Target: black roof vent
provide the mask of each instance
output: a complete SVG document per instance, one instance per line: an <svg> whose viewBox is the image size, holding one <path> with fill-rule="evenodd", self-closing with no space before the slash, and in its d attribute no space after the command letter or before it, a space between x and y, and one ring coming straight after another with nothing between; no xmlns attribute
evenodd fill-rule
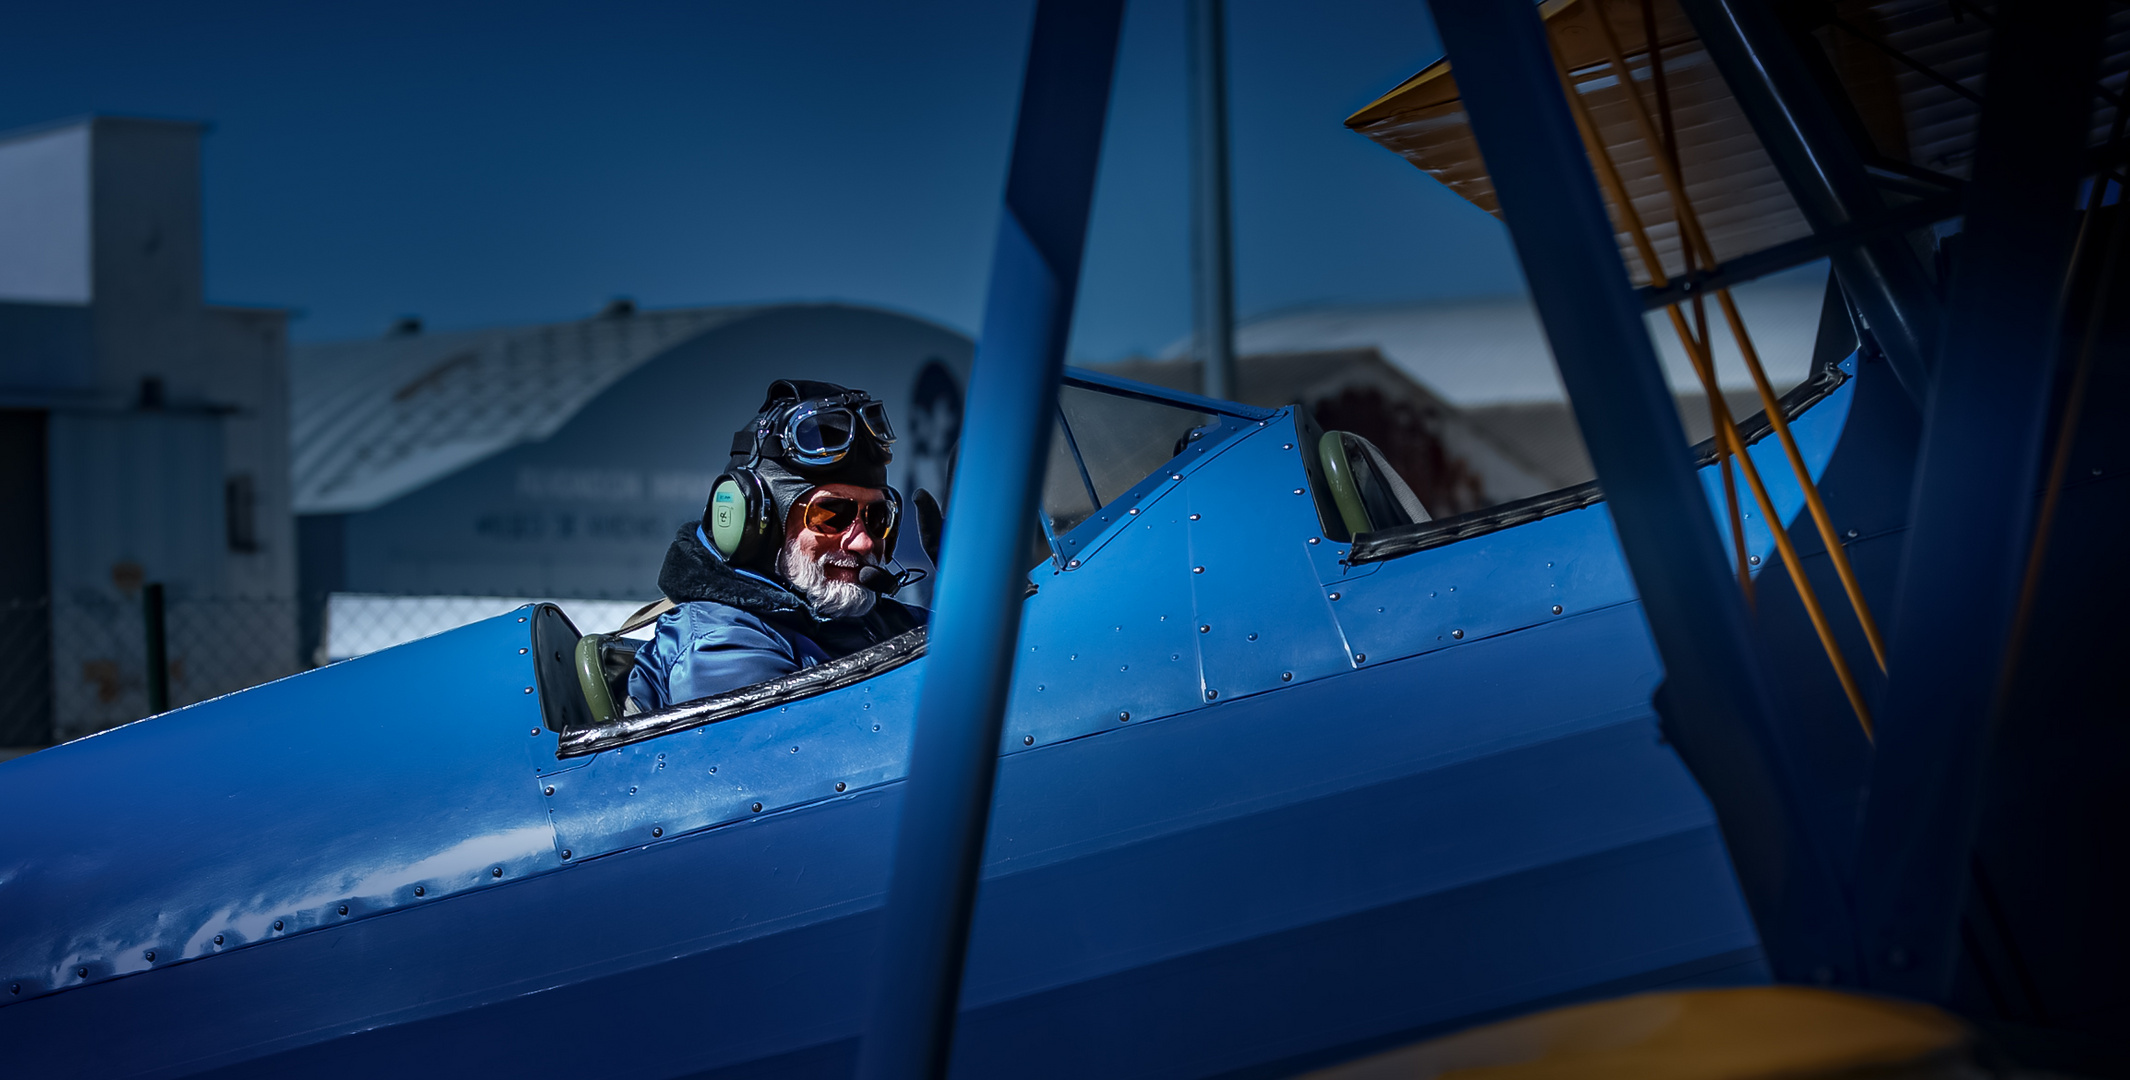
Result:
<svg viewBox="0 0 2130 1080"><path fill-rule="evenodd" d="M637 311L637 306L633 298L623 297L618 297L611 300L601 312L600 317L610 319L620 319L632 317Z"/></svg>
<svg viewBox="0 0 2130 1080"><path fill-rule="evenodd" d="M420 335L424 329L422 319L418 316L402 316L394 322L388 334L392 337L403 337Z"/></svg>

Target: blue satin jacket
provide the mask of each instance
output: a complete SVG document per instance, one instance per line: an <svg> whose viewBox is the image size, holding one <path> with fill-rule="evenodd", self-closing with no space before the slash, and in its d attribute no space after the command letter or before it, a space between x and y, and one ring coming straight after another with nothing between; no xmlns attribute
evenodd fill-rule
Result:
<svg viewBox="0 0 2130 1080"><path fill-rule="evenodd" d="M636 710L652 711L761 682L852 653L923 624L928 613L883 597L865 617L822 621L801 599L769 577L728 564L708 547L699 527L677 536L660 576L661 589L679 605L658 619L652 639L637 651L627 688Z"/></svg>

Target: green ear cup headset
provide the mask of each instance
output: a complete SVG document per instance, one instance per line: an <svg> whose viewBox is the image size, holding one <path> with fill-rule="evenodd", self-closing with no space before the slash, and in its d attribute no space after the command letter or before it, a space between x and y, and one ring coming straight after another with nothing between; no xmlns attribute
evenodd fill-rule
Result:
<svg viewBox="0 0 2130 1080"><path fill-rule="evenodd" d="M775 520L775 500L753 467L741 465L719 476L715 482L703 516L704 531L718 553L730 562L742 565L750 564L781 541L781 523Z"/></svg>

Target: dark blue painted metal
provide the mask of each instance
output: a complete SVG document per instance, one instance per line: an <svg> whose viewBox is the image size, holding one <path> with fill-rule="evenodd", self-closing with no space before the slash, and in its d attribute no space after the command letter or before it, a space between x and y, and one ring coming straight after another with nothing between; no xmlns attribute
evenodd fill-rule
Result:
<svg viewBox="0 0 2130 1080"><path fill-rule="evenodd" d="M1464 649L1330 680L1014 755L1003 764L958 1038L957 1073L973 1076L1197 1075L1315 1051L1365 1035L1453 1026L1478 1013L1603 986L1760 977L1751 929L1702 798L1656 735L1645 692L1654 658L1632 608L1617 608ZM253 1061L256 1075L370 1076L413 1058L478 1075L518 1069L613 1074L847 1075L861 994L905 786L892 785L586 861L557 873L195 964L0 1010L12 1065L28 1075L183 1073ZM827 1052L830 1067L766 1067Z"/></svg>
<svg viewBox="0 0 2130 1080"><path fill-rule="evenodd" d="M1613 518L1669 674L1667 726L1715 804L1747 895L1778 973L1800 979L1827 968L1854 977L1846 905L1824 839L1806 830L1805 784L1769 704L1743 605L1687 460L1685 440L1559 83L1543 26L1533 6L1494 0L1436 0L1432 7L1472 124L1590 455L1610 500Z"/></svg>
<svg viewBox="0 0 2130 1080"><path fill-rule="evenodd" d="M399 649L187 708L10 762L0 783L0 816L14 830L0 853L0 971L14 1000L210 957L553 870L560 864L533 769L554 756L555 736L541 727L522 612ZM379 690L396 685L424 690L387 697ZM448 656L449 674L433 665Z"/></svg>
<svg viewBox="0 0 2130 1080"><path fill-rule="evenodd" d="M1310 538L1326 544L1298 451L1282 449L1299 441L1291 417L1284 416L1223 455L1221 466L1256 478L1260 496L1243 502L1229 499L1215 485L1188 484L1170 515L1182 519L1169 527L1183 530L1187 576L1193 591L1192 632L1200 666L1200 694L1210 700L1274 690L1293 681L1315 679L1351 671L1357 664L1336 619L1337 604L1321 586L1308 550ZM1280 536L1284 542L1266 543L1267 536Z"/></svg>
<svg viewBox="0 0 2130 1080"><path fill-rule="evenodd" d="M1887 214L1885 202L1865 173L1859 153L1805 65L1805 56L1782 27L1773 5L1762 0L1679 0L1682 7L1814 233L1867 229ZM1859 308L1910 397L1920 403L1928 389L1930 366L1936 356L1939 310L1933 285L1903 235L1872 235L1829 253L1845 290Z"/></svg>
<svg viewBox="0 0 2130 1080"><path fill-rule="evenodd" d="M578 860L649 844L658 839L722 825L903 778L908 758L921 666L912 663L830 696L831 704L794 703L757 714L773 723L719 723L593 755L580 768L550 776L546 783L558 846Z"/></svg>
<svg viewBox="0 0 2130 1080"><path fill-rule="evenodd" d="M2058 347L2061 289L2075 222L2068 213L2082 170L2093 74L2099 59L2100 4L2009 5L1996 24L1962 253L1951 283L1950 321L1925 419L1908 542L1893 623L1888 686L1859 857L1858 910L1871 986L1932 1000L1948 999L1959 949L1959 929L2007 641L2032 525Z"/></svg>
<svg viewBox="0 0 2130 1080"><path fill-rule="evenodd" d="M1766 977L1707 805L1656 733L1648 695L1662 674L1601 505L1395 560L1342 569L1309 506L1290 416L1276 413L1164 466L1158 491L1075 572L1037 571L1042 591L1022 602L1023 636L954 1053L963 1075L1189 1075L1323 1057L1540 1004L1668 984ZM534 707L524 626L512 615L0 765L0 811L36 829L0 832L0 981L0 1034L13 1068L34 1075L375 1075L415 1058L467 1074L513 1069L646 1075L847 1076L853 1064L921 678L936 656L843 690L600 754L560 762ZM1808 458L1824 461L1848 406L1845 386L1796 421ZM1418 597L1447 581L1477 632L1443 648ZM94 976L51 993L36 981L55 961L51 942L68 942ZM1566 614L1526 617L1546 561L1565 569ZM238 948L237 932L286 909L300 931ZM170 963L161 943L208 941L228 940ZM1250 683L1273 662L1296 664L1293 682ZM1371 654L1356 665L1333 643L1367 637Z"/></svg>
<svg viewBox="0 0 2130 1080"><path fill-rule="evenodd" d="M1859 356L1850 413L1837 451L1828 462L1818 485L1872 610L1884 616L1892 610L1920 423L1913 405L1882 357ZM1766 645L1769 670L1784 673L1775 691L1795 743L1812 766L1807 776L1816 793L1811 802L1821 833L1839 838L1841 850L1853 851L1861 821L1873 747L1861 730L1779 556L1764 551L1754 606L1754 622ZM1842 588L1812 522L1793 517L1790 533L1808 576L1824 602L1837 604ZM1855 619L1837 619L1832 629L1870 701L1882 701L1885 682ZM1772 480L1780 463L1762 463L1762 475Z"/></svg>
<svg viewBox="0 0 2130 1080"><path fill-rule="evenodd" d="M602 941L589 924L633 915L638 897L619 892L569 910L516 910L485 898L562 867L542 805L540 769L557 764L532 695L524 616L508 617L182 711L9 764L0 782L7 820L36 829L11 831L0 851L0 970L12 1061L37 1074L189 1073L386 1024L413 1024L513 994L514 979L528 971L591 979L583 949L555 948L554 939ZM375 917L431 911L451 912L431 938L398 936L413 923ZM646 787L642 800L686 804L683 786ZM117 1015L128 1031L116 1041L85 1036ZM576 761L546 780L562 784L591 771ZM55 1029L37 999L57 986ZM773 871L750 894L776 894ZM898 778L907 740L896 746ZM364 931L317 941L357 925Z"/></svg>
<svg viewBox="0 0 2130 1080"><path fill-rule="evenodd" d="M1029 527L1035 517L1077 285L1122 13L1122 0L1041 0L1037 7L993 260L987 307L971 378L959 465L954 480L925 681L910 769L910 792L898 835L883 941L858 1074L876 1080L938 1076L946 1070L1011 673Z"/></svg>

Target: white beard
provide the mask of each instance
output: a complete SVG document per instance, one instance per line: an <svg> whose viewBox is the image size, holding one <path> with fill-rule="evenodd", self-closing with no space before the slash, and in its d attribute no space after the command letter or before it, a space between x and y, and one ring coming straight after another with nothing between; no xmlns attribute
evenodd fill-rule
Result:
<svg viewBox="0 0 2130 1080"><path fill-rule="evenodd" d="M840 552L825 554L818 560L807 559L797 554L793 545L787 544L778 554L778 571L822 618L855 618L868 613L876 603L877 594L855 583L829 580L822 569L823 564L860 568L868 564L852 556Z"/></svg>

